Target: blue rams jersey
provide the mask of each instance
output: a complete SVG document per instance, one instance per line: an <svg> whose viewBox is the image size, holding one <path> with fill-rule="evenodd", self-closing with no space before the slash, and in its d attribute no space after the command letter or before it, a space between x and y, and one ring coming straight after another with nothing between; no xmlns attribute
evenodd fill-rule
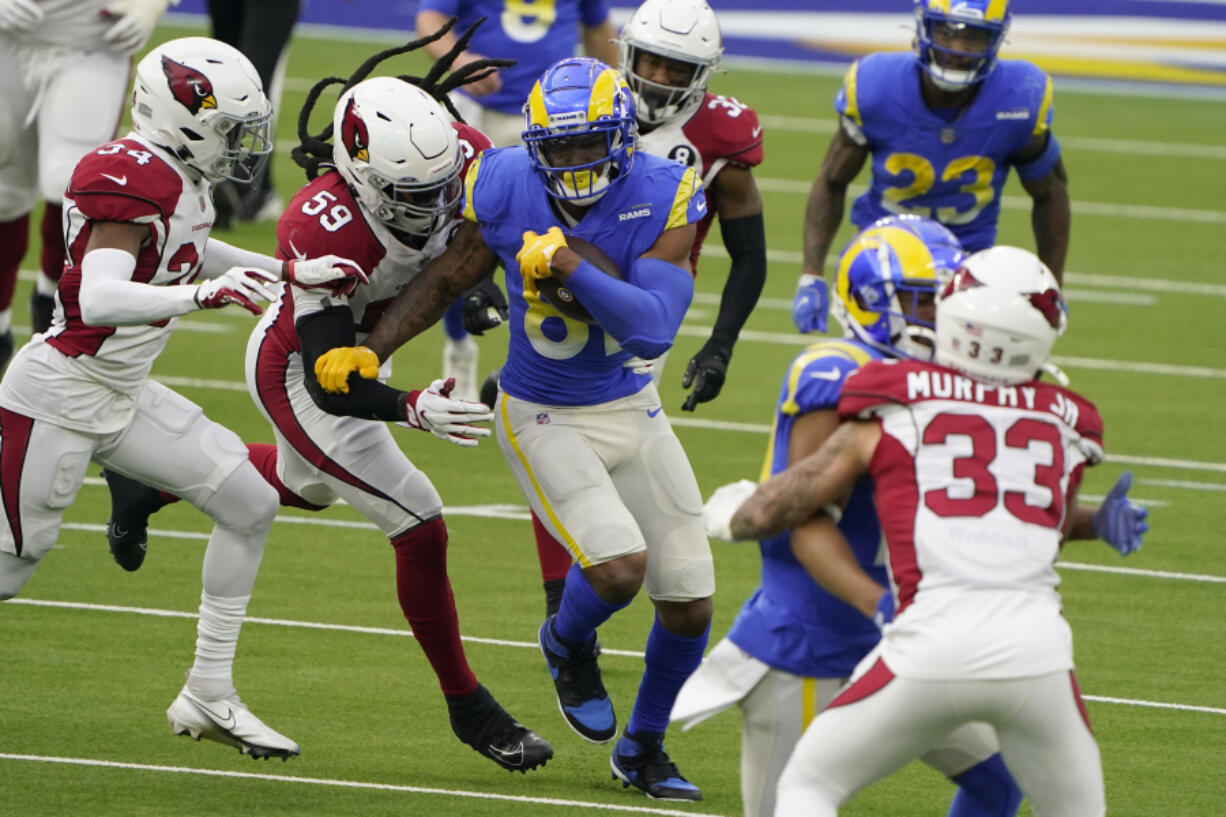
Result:
<svg viewBox="0 0 1226 817"><path fill-rule="evenodd" d="M438 12L448 16L457 15L459 19L455 30L457 34L482 17L489 19L476 31L468 50L486 57L517 60L517 65L499 70L502 85L499 91L476 99L485 107L505 113L518 114L537 79L554 63L574 55L579 39L579 26L595 27L604 23L609 17L608 0L447 0L422 0L418 9Z"/></svg>
<svg viewBox="0 0 1226 817"><path fill-rule="evenodd" d="M543 234L552 226L599 246L633 284L636 260L652 247L665 230L699 221L706 213L706 199L695 169L638 152L631 171L588 209L576 227L568 227L553 210L550 198L525 149L518 146L485 151L472 165L465 179L464 217L479 224L485 243L498 255L506 271L505 286L509 307L510 347L500 378L500 388L517 398L550 405L597 405L634 394L651 382L650 374L637 374L624 365L633 357L599 326L567 317L536 295L526 297L516 257L528 229Z"/></svg>
<svg viewBox="0 0 1226 817"><path fill-rule="evenodd" d="M770 666L804 677L836 678L848 676L857 663L881 639L877 626L857 610L822 589L791 553L790 536L787 532L761 542L762 584L743 606L728 636L739 647ZM844 380L864 364L883 357L882 353L855 340L824 340L809 347L792 361L781 390L762 480L786 469L792 427L803 414L836 408ZM854 489L839 525L860 563L882 586L889 586L886 568L881 559L881 533L869 480L862 480Z"/></svg>
<svg viewBox="0 0 1226 817"><path fill-rule="evenodd" d="M955 233L969 254L994 245L1002 192L1012 160L1035 137L1049 132L1053 114L1053 89L1051 79L1031 62L1001 59L970 104L950 120L926 106L919 87L922 70L911 52L872 54L852 64L835 99L835 109L861 132L872 157L871 189L855 200L850 219L861 229L890 214L914 213L938 220ZM1019 177L1027 181L1040 179L1053 169L1060 156L1059 144L1052 134L1041 156L1017 167Z"/></svg>

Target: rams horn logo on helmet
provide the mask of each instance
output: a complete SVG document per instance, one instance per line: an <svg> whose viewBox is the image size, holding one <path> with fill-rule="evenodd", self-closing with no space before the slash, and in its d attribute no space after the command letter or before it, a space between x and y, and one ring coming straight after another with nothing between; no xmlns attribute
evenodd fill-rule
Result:
<svg viewBox="0 0 1226 817"><path fill-rule="evenodd" d="M355 97L350 97L341 124L341 138L346 150L351 158L363 161L369 161L369 139L366 125L358 114Z"/></svg>
<svg viewBox="0 0 1226 817"><path fill-rule="evenodd" d="M175 99L187 108L193 115L197 114L203 109L215 109L217 105L211 83L205 75L195 69L164 56L161 61L163 71L167 78L170 89Z"/></svg>

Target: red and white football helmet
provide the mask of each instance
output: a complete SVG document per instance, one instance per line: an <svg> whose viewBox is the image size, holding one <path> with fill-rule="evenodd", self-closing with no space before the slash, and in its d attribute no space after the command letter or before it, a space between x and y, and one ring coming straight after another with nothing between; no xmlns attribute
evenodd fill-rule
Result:
<svg viewBox="0 0 1226 817"><path fill-rule="evenodd" d="M452 119L435 98L416 86L394 77L377 77L362 81L341 95L333 116L333 161L363 207L378 220L396 231L418 236L432 234L455 215L462 192L461 171L464 159Z"/></svg>
<svg viewBox="0 0 1226 817"><path fill-rule="evenodd" d="M1035 254L1017 247L997 246L968 257L938 293L936 305L936 361L985 382L1010 385L1030 380L1048 366L1048 357L1056 340L1067 327L1067 308L1055 276Z"/></svg>
<svg viewBox="0 0 1226 817"><path fill-rule="evenodd" d="M179 160L212 182L228 179L247 183L257 175L261 164L245 161L250 157L267 158L273 148L269 136L272 108L254 66L241 52L226 44L203 36L171 40L150 51L137 66L133 93L132 116L135 132L171 151Z"/></svg>
<svg viewBox="0 0 1226 817"><path fill-rule="evenodd" d="M657 125L693 110L703 99L709 79L719 62L723 49L719 25L714 11L702 0L646 0L633 14L622 30L619 42L622 71L634 95L638 120L644 124ZM635 73L636 61L641 51L692 65L693 71L687 86L675 87L650 81Z"/></svg>

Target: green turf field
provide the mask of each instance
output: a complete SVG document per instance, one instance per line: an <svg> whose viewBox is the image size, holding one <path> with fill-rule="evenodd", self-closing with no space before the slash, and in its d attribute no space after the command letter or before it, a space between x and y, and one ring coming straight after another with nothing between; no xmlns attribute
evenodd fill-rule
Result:
<svg viewBox="0 0 1226 817"><path fill-rule="evenodd" d="M223 746L172 737L163 715L191 662L206 517L177 504L155 517L148 560L139 573L127 575L111 562L101 531L110 509L101 479L91 479L66 515L58 552L48 557L19 600L0 607L0 817L219 815L577 815L585 812L738 815L739 717L732 712L667 741L672 756L707 797L695 806L659 805L609 780L608 748L588 745L564 725L534 640L543 606L530 527L521 498L494 443L465 451L418 432L398 430L405 451L430 474L450 508L451 574L471 663L512 713L552 741L558 754L546 769L512 776L454 740L432 672L410 636L395 599L392 554L380 534L346 506L316 515L288 509L274 526L239 648L235 679L255 713L302 744L303 756L287 764L258 764ZM1094 502L1126 467L1135 471L1134 495L1151 505L1152 530L1142 551L1124 562L1101 543L1075 543L1065 552L1064 606L1077 638L1078 671L1103 756L1111 814L1126 817L1209 817L1226 813L1226 654L1218 616L1226 606L1226 563L1220 531L1226 476L1226 436L1221 435L1226 371L1221 361L1226 295L1220 240L1225 226L1226 106L1213 102L1062 92L1058 81L1055 130L1064 143L1075 217L1066 291L1072 310L1070 330L1055 349L1074 386L1097 403L1106 421L1109 461L1086 476L1085 493ZM702 265L696 300L666 370L662 393L705 493L732 479L757 476L778 385L788 362L804 343L793 332L787 307L797 274L804 198L829 139L835 77L735 72L717 77L712 90L735 95L764 116L767 159L757 174L764 192L772 263L766 293L738 347L723 396L683 416L680 372L708 334L725 271L717 237ZM187 316L153 372L249 441L272 438L242 384L244 349L253 318L231 309ZM843 813L903 817L944 814L953 787L925 767L914 766L860 794ZM641 599L601 629L604 676L624 723L637 685L651 607ZM306 87L323 74L347 75L374 47L299 37L293 47L278 139L288 146ZM722 637L757 578L756 548L714 543L719 586L712 638ZM419 386L438 376L442 331L436 329L398 353L396 383ZM1001 241L1029 246L1028 200L1013 182L1002 220ZM269 253L274 247L271 225L247 226L217 237ZM303 177L282 148L275 159L276 180L286 198ZM499 365L506 336L496 332L482 340L483 367ZM15 323L26 323L27 274L16 297Z"/></svg>

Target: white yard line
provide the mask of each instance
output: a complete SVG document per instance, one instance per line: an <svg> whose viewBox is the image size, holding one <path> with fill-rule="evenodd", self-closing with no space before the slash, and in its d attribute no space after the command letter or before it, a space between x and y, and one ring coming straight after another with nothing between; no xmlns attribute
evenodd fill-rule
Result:
<svg viewBox="0 0 1226 817"><path fill-rule="evenodd" d="M691 811L575 800L500 794L460 789L448 789L289 775L245 772L124 762L86 758L0 753L0 760L32 762L199 776L264 781L280 783L455 797L460 798L501 801L510 803L539 805L632 814L659 815L666 817L723 817L723 815Z"/></svg>

